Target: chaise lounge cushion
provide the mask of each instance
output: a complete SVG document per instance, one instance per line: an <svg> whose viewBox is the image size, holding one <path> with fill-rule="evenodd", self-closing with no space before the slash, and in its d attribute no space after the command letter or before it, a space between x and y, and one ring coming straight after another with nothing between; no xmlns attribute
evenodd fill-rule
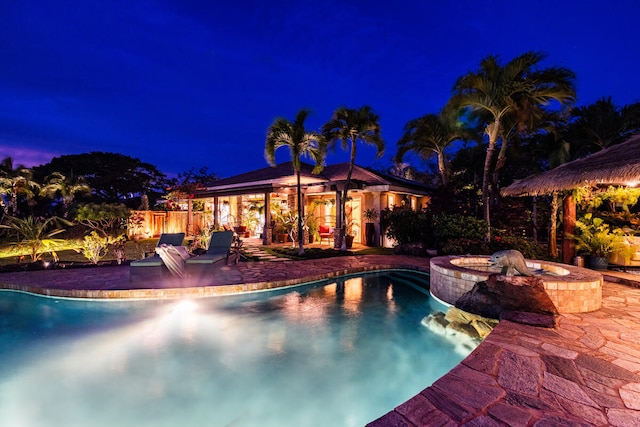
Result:
<svg viewBox="0 0 640 427"><path fill-rule="evenodd" d="M210 266L222 260L228 260L228 258L233 240L233 231L222 231L212 233L208 249L205 254L190 258L186 262L187 270L189 274L201 274Z"/></svg>
<svg viewBox="0 0 640 427"><path fill-rule="evenodd" d="M154 255L146 258L130 262L130 281L139 278L157 278L162 277L169 272L168 271L160 256L156 252ZM184 239L185 233L163 233L158 241L156 248L165 245L172 245L170 246L178 247L182 245Z"/></svg>

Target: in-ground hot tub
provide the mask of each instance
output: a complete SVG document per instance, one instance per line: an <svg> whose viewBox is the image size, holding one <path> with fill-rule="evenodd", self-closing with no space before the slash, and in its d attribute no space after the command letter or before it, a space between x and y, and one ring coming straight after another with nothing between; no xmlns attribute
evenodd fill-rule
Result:
<svg viewBox="0 0 640 427"><path fill-rule="evenodd" d="M588 269L553 262L533 260L526 260L527 267L543 280L545 290L560 313L580 313L598 310L602 304L602 288L603 278L601 274ZM432 258L430 262L430 289L432 294L438 298L452 305L465 293L471 290L475 283L487 280L490 274L501 272L496 267L495 271L489 264L489 256L444 256Z"/></svg>

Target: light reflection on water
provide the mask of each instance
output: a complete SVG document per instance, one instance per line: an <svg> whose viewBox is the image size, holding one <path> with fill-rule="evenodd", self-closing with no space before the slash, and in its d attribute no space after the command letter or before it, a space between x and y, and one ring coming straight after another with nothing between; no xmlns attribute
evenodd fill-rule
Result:
<svg viewBox="0 0 640 427"><path fill-rule="evenodd" d="M426 280L406 273L399 280L392 273L370 275L283 291L231 297L177 301L102 302L57 300L10 292L0 293L0 426L15 426L206 426L364 425L414 395L457 364L464 355L454 353L452 345L421 326L421 319L432 311L433 302L424 294L400 282Z"/></svg>

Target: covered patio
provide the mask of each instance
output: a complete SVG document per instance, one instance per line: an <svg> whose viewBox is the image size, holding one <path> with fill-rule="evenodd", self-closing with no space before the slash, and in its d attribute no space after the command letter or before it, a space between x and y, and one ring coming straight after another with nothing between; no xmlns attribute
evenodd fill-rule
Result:
<svg viewBox="0 0 640 427"><path fill-rule="evenodd" d="M190 200L188 218L193 218L192 206L195 201L204 202L204 212L210 212L209 221L214 228L232 228L244 238L260 238L264 245L287 242L286 228L293 226L292 219L296 212L296 182L291 163L287 162L273 167L268 167L217 181L212 185L196 192ZM371 221L374 235L369 242L372 246L393 246L380 228L380 212L399 206L408 206L414 209L423 208L430 202L431 187L417 182L403 179L355 165L353 171L346 208L347 229L356 244L366 244L366 221L362 218L367 210L377 212L377 218ZM342 190L346 182L348 163L326 166L320 174L312 174L312 165L302 163L301 180L305 219L309 234L322 237L320 244L335 245L333 230L340 228ZM187 232L195 232L193 219L187 223ZM312 242L312 238L304 240Z"/></svg>

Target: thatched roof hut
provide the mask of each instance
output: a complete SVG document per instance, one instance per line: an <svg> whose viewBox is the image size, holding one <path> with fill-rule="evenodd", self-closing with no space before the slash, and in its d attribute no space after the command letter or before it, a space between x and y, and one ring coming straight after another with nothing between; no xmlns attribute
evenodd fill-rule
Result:
<svg viewBox="0 0 640 427"><path fill-rule="evenodd" d="M552 193L558 191L571 190L585 185L594 186L604 184L628 185L632 183L636 184L640 183L640 135L636 135L623 143L618 144L585 157L561 165L551 170L519 180L501 190L502 196L532 196Z"/></svg>

